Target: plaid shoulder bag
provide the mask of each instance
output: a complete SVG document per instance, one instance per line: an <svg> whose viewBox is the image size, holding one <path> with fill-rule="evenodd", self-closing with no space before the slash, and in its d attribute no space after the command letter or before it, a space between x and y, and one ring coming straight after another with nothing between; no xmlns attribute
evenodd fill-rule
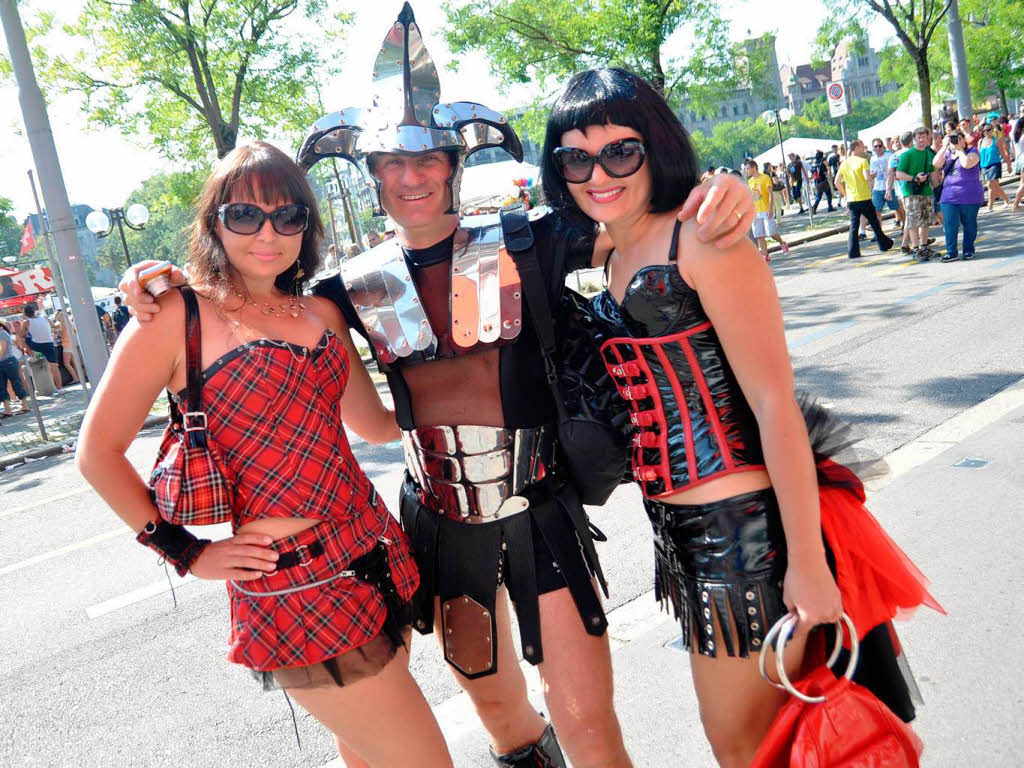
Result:
<svg viewBox="0 0 1024 768"><path fill-rule="evenodd" d="M192 288L184 286L179 289L185 303L186 375L185 413L170 395L170 422L166 428L150 480L151 495L161 517L174 525L201 525L222 523L233 519L235 478L228 468L219 449L207 430L207 418L202 409L201 330L198 302Z"/></svg>

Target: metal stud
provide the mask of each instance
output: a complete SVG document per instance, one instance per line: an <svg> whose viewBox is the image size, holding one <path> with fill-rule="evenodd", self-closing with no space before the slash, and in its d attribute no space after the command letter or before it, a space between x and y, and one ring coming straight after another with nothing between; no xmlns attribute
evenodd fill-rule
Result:
<svg viewBox="0 0 1024 768"><path fill-rule="evenodd" d="M446 634L451 635L453 634L453 629L449 627L450 628L446 628Z"/></svg>
<svg viewBox="0 0 1024 768"><path fill-rule="evenodd" d="M747 610L748 614L752 616L757 614L756 613L756 609L754 606L750 606Z"/></svg>
<svg viewBox="0 0 1024 768"><path fill-rule="evenodd" d="M750 590L748 590L745 594L746 599L749 601L753 601L756 597L754 592Z"/></svg>
<svg viewBox="0 0 1024 768"><path fill-rule="evenodd" d="M600 624L601 620L600 616L596 615L592 615L594 616L591 616L590 621L592 626L597 626Z"/></svg>
<svg viewBox="0 0 1024 768"><path fill-rule="evenodd" d="M707 625L706 623L706 630L710 635L713 631L713 627L712 624L708 623Z"/></svg>
<svg viewBox="0 0 1024 768"><path fill-rule="evenodd" d="M706 607L706 608L703 609L703 611L705 618L710 618L711 612L710 614L710 609Z"/></svg>
<svg viewBox="0 0 1024 768"><path fill-rule="evenodd" d="M486 609L485 608L482 612L483 617L488 618L489 618L490 615L488 610Z"/></svg>
<svg viewBox="0 0 1024 768"><path fill-rule="evenodd" d="M521 298L521 294L519 291L515 291L513 294L513 296L516 300L517 299Z"/></svg>
<svg viewBox="0 0 1024 768"><path fill-rule="evenodd" d="M750 626L752 630L756 631L759 630L760 626L758 622L751 622Z"/></svg>
<svg viewBox="0 0 1024 768"><path fill-rule="evenodd" d="M761 642L761 639L757 638L753 638L751 642L753 643L751 644L755 646L760 646Z"/></svg>
<svg viewBox="0 0 1024 768"><path fill-rule="evenodd" d="M535 650L531 643L524 647L524 654L527 656L534 656Z"/></svg>
<svg viewBox="0 0 1024 768"><path fill-rule="evenodd" d="M710 652L714 650L714 641L709 640L707 643L707 648Z"/></svg>
<svg viewBox="0 0 1024 768"><path fill-rule="evenodd" d="M707 591L705 590L706 591L702 591L701 596L703 602L707 603L709 599L709 595Z"/></svg>
<svg viewBox="0 0 1024 768"><path fill-rule="evenodd" d="M417 628L422 630L426 628L426 623L425 621L421 619L417 619L415 623Z"/></svg>

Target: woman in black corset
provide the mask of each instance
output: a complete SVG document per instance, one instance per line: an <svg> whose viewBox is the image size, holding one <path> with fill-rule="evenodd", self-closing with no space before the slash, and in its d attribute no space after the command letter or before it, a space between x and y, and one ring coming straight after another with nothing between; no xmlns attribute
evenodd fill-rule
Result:
<svg viewBox="0 0 1024 768"><path fill-rule="evenodd" d="M914 716L907 685L898 673L886 625L896 612L930 600L919 574L862 507L863 489L855 474L828 458L826 446L809 438L809 423L795 393L780 305L770 271L749 240L724 249L697 241L691 221L680 225L672 213L698 178L697 162L686 133L660 95L645 81L620 69L602 69L577 74L554 107L548 123L542 173L547 196L568 215L603 222L616 247L606 266L608 288L594 300L594 310L609 326L601 355L630 406L636 430L633 466L655 534L658 597L671 602L681 621L705 732L721 766L747 766L786 695L761 680L756 661L767 629L789 610L799 617L797 633L786 655L791 678L798 674L815 626L837 621L845 609L866 641L860 671L873 671L876 692L906 720ZM867 635L879 635L878 654Z"/></svg>

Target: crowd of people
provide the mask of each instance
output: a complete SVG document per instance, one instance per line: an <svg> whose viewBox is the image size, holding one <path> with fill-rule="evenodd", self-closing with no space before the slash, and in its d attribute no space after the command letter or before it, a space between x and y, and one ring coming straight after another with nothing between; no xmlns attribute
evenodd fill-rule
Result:
<svg viewBox="0 0 1024 768"><path fill-rule="evenodd" d="M930 247L937 239L930 234L931 226L942 226L945 243L942 262L974 259L978 211L984 204L991 213L997 201L1016 212L1024 199L1024 184L1019 184L1012 203L999 181L1004 175L1024 172L1024 105L1014 120L1005 115L949 121L931 128L921 127L896 136L873 138L869 144L859 140L818 150L806 161L795 153L789 153L786 167L776 167L766 161L760 170L752 159L745 160L743 170L755 200L756 216L751 235L767 261L767 238L774 238L785 253L789 249L778 230L778 222L789 205L799 205L799 213L805 213L804 199L816 215L823 200L829 213L845 205L850 215L849 258L860 258L860 241L866 239L869 225L881 252L893 247L890 236L883 233L882 216L888 210L894 214L893 231L900 233L900 250L923 263L939 255ZM702 180L731 169L709 167Z"/></svg>
<svg viewBox="0 0 1024 768"><path fill-rule="evenodd" d="M31 384L23 369L23 363L34 356L46 361L48 374L56 391L80 382L81 376L72 347L75 342L71 319L63 309L59 309L49 317L36 301L23 305L20 315L9 315L0 320L0 327L6 338L0 348L0 388L2 392L4 408L3 418L29 413L27 389ZM97 315L105 341L112 347L131 319L130 312L120 296L114 296L114 311L109 313L97 303L96 307ZM21 400L22 408L15 412L10 407L11 397Z"/></svg>
<svg viewBox="0 0 1024 768"><path fill-rule="evenodd" d="M450 124L471 125L483 107L440 106L437 79L412 82L406 62L404 113L367 113L367 127L343 122L362 111L346 109L318 122L298 153L298 164L263 141L238 147L217 163L200 197L189 246L188 277L157 301L144 292L133 269L121 284L139 319L120 338L83 423L76 459L81 472L138 537L179 573L226 581L231 607L230 660L247 667L264 687L279 686L329 729L348 768L452 765L442 732L408 668L410 632L436 633L446 660L488 732L497 766L632 766L613 703L612 659L601 595L608 591L595 544L605 537L590 523L581 501L598 469L629 455L654 535L656 593L680 620L705 733L720 766L748 766L787 696L762 678L757 664L771 627L791 613L797 623L784 666L791 676L824 658L821 626L850 616L862 645L857 678L904 722L914 718L913 686L901 664L892 618L923 603L938 609L917 572L866 510L862 483L829 446L847 429L795 390L778 299L766 260L745 236L751 225L770 238L775 184L753 165L749 185L725 173L700 183L693 145L662 96L644 79L620 69L587 70L572 79L548 115L541 178L553 210L537 219L510 210L502 225L464 228L458 219L459 181L470 146ZM369 174L396 234L305 291L316 268L324 229L304 171L336 151ZM553 356L571 342L545 309L561 306L570 271L603 268L608 287L586 305L587 362L573 369L592 391L608 387L616 404L593 406L592 419L611 431L635 424L632 440L574 443L560 436L568 401L557 383L571 362ZM408 469L393 516L350 451L346 426L373 444L402 440ZM156 398L166 389L179 407L148 485L123 455ZM508 600L516 608L523 658L540 669L550 722L531 706L512 640ZM521 160L523 147L507 122L488 114L483 141ZM394 408L383 405L349 333L364 336L394 398ZM184 461L201 461L202 491L173 483ZM233 535L213 543L184 526L230 521ZM389 33L389 41L420 34L408 4ZM426 146L406 148L410 121L420 121ZM608 449L582 465L569 457L597 444ZM432 66L420 45L415 71Z"/></svg>

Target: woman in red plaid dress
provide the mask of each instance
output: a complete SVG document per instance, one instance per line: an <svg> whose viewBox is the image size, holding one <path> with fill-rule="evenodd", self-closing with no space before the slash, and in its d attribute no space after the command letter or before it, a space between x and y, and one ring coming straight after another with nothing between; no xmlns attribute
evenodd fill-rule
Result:
<svg viewBox="0 0 1024 768"><path fill-rule="evenodd" d="M233 499L222 520L231 520L234 536L214 543L197 539L175 520L162 520L148 488L124 456L161 390L167 389L184 412L187 298L176 289L164 295L151 322L131 322L119 339L83 423L76 460L83 475L144 542L183 573L227 582L232 614L230 660L250 668L265 684L280 686L333 732L347 766L451 766L443 738L425 699L408 671L408 602L420 581L406 539L353 457L341 419L370 442L389 442L400 437L393 413L383 406L338 309L330 301L301 295L302 282L315 272L323 230L313 195L300 169L275 147L259 142L235 150L220 162L203 190L189 248L189 271L201 325L202 411Z"/></svg>

